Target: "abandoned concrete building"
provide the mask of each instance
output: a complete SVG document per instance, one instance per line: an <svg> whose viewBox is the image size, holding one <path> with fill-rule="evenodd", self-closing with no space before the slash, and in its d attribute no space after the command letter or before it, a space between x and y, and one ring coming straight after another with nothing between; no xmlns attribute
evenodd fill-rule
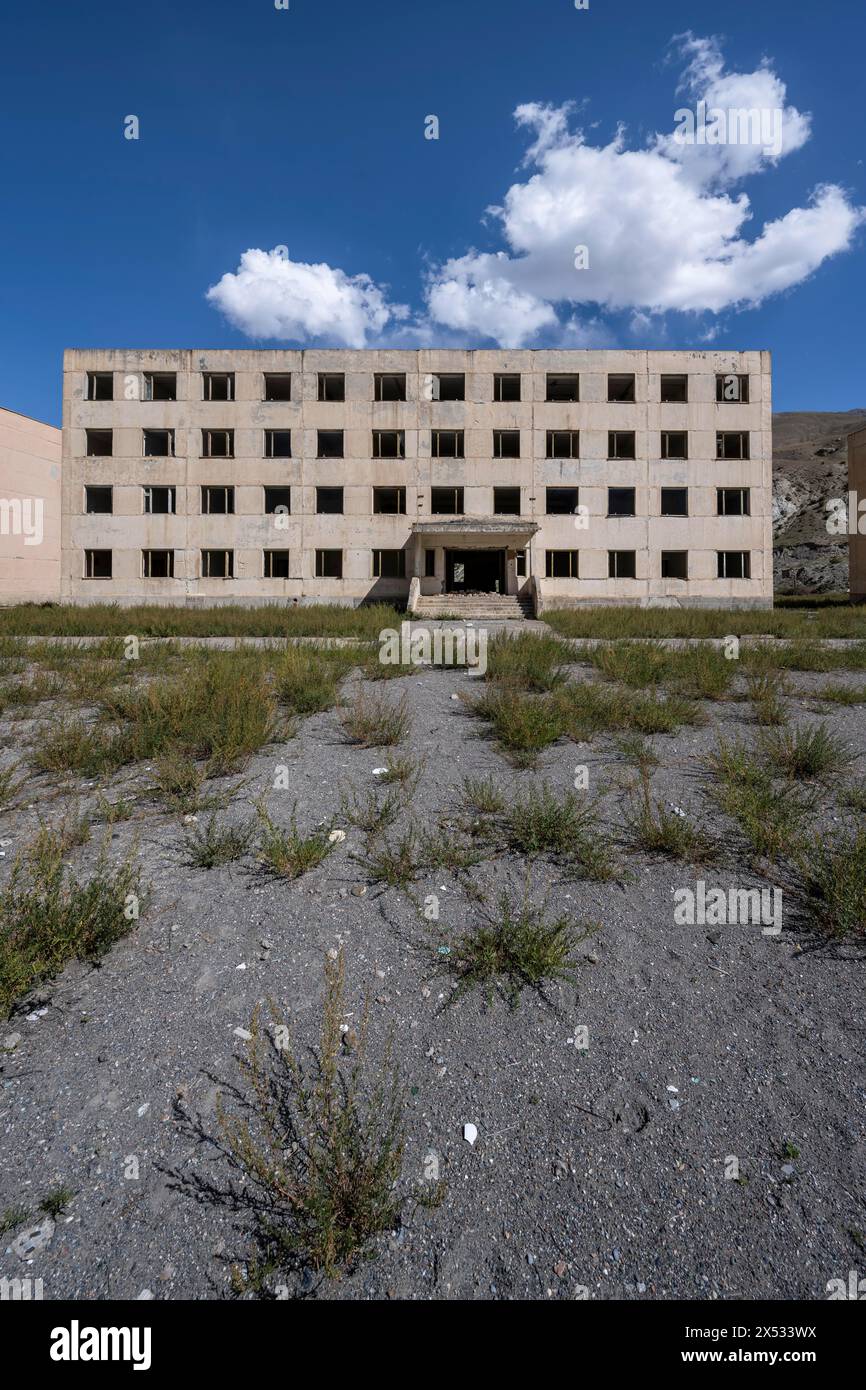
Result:
<svg viewBox="0 0 866 1390"><path fill-rule="evenodd" d="M545 607L598 604L758 607L772 605L771 467L771 372L768 352L524 351L446 350L163 351L71 350L64 355L62 598L74 602L226 603L399 602L416 612L540 613Z"/></svg>
<svg viewBox="0 0 866 1390"><path fill-rule="evenodd" d="M848 454L848 519L849 579L851 601L866 602L866 428L848 434L847 442Z"/></svg>

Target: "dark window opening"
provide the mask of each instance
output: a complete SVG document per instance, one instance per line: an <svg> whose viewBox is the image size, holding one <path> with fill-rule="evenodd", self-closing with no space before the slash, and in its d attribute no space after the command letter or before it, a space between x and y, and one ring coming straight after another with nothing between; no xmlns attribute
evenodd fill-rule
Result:
<svg viewBox="0 0 866 1390"><path fill-rule="evenodd" d="M202 458L234 458L234 430L209 430L202 430Z"/></svg>
<svg viewBox="0 0 866 1390"><path fill-rule="evenodd" d="M405 458L405 431L401 430L393 431L383 431L373 430L373 458Z"/></svg>
<svg viewBox="0 0 866 1390"><path fill-rule="evenodd" d="M113 373L107 372L88 372L87 377L87 400L91 401L104 400L113 400Z"/></svg>
<svg viewBox="0 0 866 1390"><path fill-rule="evenodd" d="M463 513L463 487L432 487L431 492L431 514L445 514L454 515Z"/></svg>
<svg viewBox="0 0 866 1390"><path fill-rule="evenodd" d="M635 459L635 432L609 431L608 436L608 458L613 459Z"/></svg>
<svg viewBox="0 0 866 1390"><path fill-rule="evenodd" d="M461 374L444 374L440 373L433 376L433 400L448 401L465 401L465 376Z"/></svg>
<svg viewBox="0 0 866 1390"><path fill-rule="evenodd" d="M203 385L203 399L211 401L231 401L235 399L235 373L202 373Z"/></svg>
<svg viewBox="0 0 866 1390"><path fill-rule="evenodd" d="M322 458L343 458L344 438L342 430L331 431L319 430L317 434L317 457Z"/></svg>
<svg viewBox="0 0 866 1390"><path fill-rule="evenodd" d="M516 552L515 557L515 569L516 577L524 579L527 575L527 554L526 550L521 550Z"/></svg>
<svg viewBox="0 0 866 1390"><path fill-rule="evenodd" d="M546 398L548 402L577 402L579 398L579 374L552 374L548 373L546 379Z"/></svg>
<svg viewBox="0 0 866 1390"><path fill-rule="evenodd" d="M661 551L661 577L665 579L686 580L688 576L688 551Z"/></svg>
<svg viewBox="0 0 866 1390"><path fill-rule="evenodd" d="M318 377L318 400L324 402L343 402L345 398L345 375L341 373L327 373L319 372Z"/></svg>
<svg viewBox="0 0 866 1390"><path fill-rule="evenodd" d="M636 578L636 551L613 550L608 552L609 562L609 577L617 579L626 578L632 579Z"/></svg>
<svg viewBox="0 0 866 1390"><path fill-rule="evenodd" d="M405 551L401 549L373 549L373 578L405 578Z"/></svg>
<svg viewBox="0 0 866 1390"><path fill-rule="evenodd" d="M520 458L520 430L494 430L493 435L493 457L498 458Z"/></svg>
<svg viewBox="0 0 866 1390"><path fill-rule="evenodd" d="M521 379L520 374L494 374L494 402L513 402L521 400Z"/></svg>
<svg viewBox="0 0 866 1390"><path fill-rule="evenodd" d="M113 443L113 430L97 430L87 429L86 434L86 453L88 457L108 457L112 455Z"/></svg>
<svg viewBox="0 0 866 1390"><path fill-rule="evenodd" d="M169 579L174 578L174 550L151 550L147 549L142 551L142 573L144 579Z"/></svg>
<svg viewBox="0 0 866 1390"><path fill-rule="evenodd" d="M717 459L748 460L750 456L749 441L749 432L726 432L717 434L716 439Z"/></svg>
<svg viewBox="0 0 866 1390"><path fill-rule="evenodd" d="M493 496L493 514L516 515L521 515L521 491L520 487L494 487Z"/></svg>
<svg viewBox="0 0 866 1390"><path fill-rule="evenodd" d="M608 492L608 517L631 517L635 515L636 491L634 487L609 487Z"/></svg>
<svg viewBox="0 0 866 1390"><path fill-rule="evenodd" d="M607 380L608 391L607 398L609 402L635 402L635 374L610 374Z"/></svg>
<svg viewBox="0 0 866 1390"><path fill-rule="evenodd" d="M436 571L435 567L436 553L434 549L425 549L425 577L430 578L435 578Z"/></svg>
<svg viewBox="0 0 866 1390"><path fill-rule="evenodd" d="M665 403L671 403L688 402L688 377L684 375L662 375L660 379L660 402Z"/></svg>
<svg viewBox="0 0 866 1390"><path fill-rule="evenodd" d="M264 508L265 514L276 514L279 510L280 514L291 514L291 488L287 486L264 486Z"/></svg>
<svg viewBox="0 0 866 1390"><path fill-rule="evenodd" d="M143 509L145 514L174 514L176 510L176 488L172 486L146 486L142 488L143 498Z"/></svg>
<svg viewBox="0 0 866 1390"><path fill-rule="evenodd" d="M464 458L464 431L455 431L433 430L431 436L431 457L447 457Z"/></svg>
<svg viewBox="0 0 866 1390"><path fill-rule="evenodd" d="M406 487L373 487L373 514L391 514L400 515L406 513Z"/></svg>
<svg viewBox="0 0 866 1390"><path fill-rule="evenodd" d="M579 490L575 487L546 487L546 495L545 512L549 515L557 515L576 514L579 502Z"/></svg>
<svg viewBox="0 0 866 1390"><path fill-rule="evenodd" d="M750 515L750 488L718 488L717 493L717 515L731 516L735 515L744 516Z"/></svg>
<svg viewBox="0 0 866 1390"><path fill-rule="evenodd" d="M235 509L234 502L234 486L204 485L201 489L201 506L203 515L210 515L233 514Z"/></svg>
<svg viewBox="0 0 866 1390"><path fill-rule="evenodd" d="M263 571L265 579L289 579L289 550L263 550Z"/></svg>
<svg viewBox="0 0 866 1390"><path fill-rule="evenodd" d="M234 574L234 554L233 550L217 549L202 550L202 577L213 579L232 579Z"/></svg>
<svg viewBox="0 0 866 1390"><path fill-rule="evenodd" d="M374 377L374 400L379 401L403 401L407 400L406 391L406 373L376 373Z"/></svg>
<svg viewBox="0 0 866 1390"><path fill-rule="evenodd" d="M343 497L344 491L342 487L316 487L316 510L318 514L343 514Z"/></svg>
<svg viewBox="0 0 866 1390"><path fill-rule="evenodd" d="M177 397L177 382L176 373L144 373L144 399L156 401L175 401Z"/></svg>
<svg viewBox="0 0 866 1390"><path fill-rule="evenodd" d="M688 489L684 487L662 487L660 499L660 515L665 516L688 516Z"/></svg>
<svg viewBox="0 0 866 1390"><path fill-rule="evenodd" d="M316 549L316 577L342 579L343 573L343 552L338 549Z"/></svg>
<svg viewBox="0 0 866 1390"><path fill-rule="evenodd" d="M546 458L564 459L575 458L579 457L579 431L559 431L547 430L546 435Z"/></svg>
<svg viewBox="0 0 866 1390"><path fill-rule="evenodd" d="M717 552L718 568L718 579L747 579L751 578L750 567L750 551L740 552Z"/></svg>
<svg viewBox="0 0 866 1390"><path fill-rule="evenodd" d="M173 457L175 452L175 434L173 430L164 430L144 429L143 434L143 457Z"/></svg>
<svg viewBox="0 0 866 1390"><path fill-rule="evenodd" d="M113 510L113 490L111 486L94 486L86 485L85 490L85 513L90 514L111 514Z"/></svg>
<svg viewBox="0 0 866 1390"><path fill-rule="evenodd" d="M718 374L716 378L716 403L748 403L750 398L749 391L749 374Z"/></svg>
<svg viewBox="0 0 866 1390"><path fill-rule="evenodd" d="M266 430L264 436L264 456L272 458L292 458L292 449L291 444L292 438L290 430Z"/></svg>
<svg viewBox="0 0 866 1390"><path fill-rule="evenodd" d="M546 578L578 578L579 554L578 550L547 550L545 554L546 558Z"/></svg>
<svg viewBox="0 0 866 1390"><path fill-rule="evenodd" d="M112 551L108 549L87 549L84 553L85 568L84 573L85 579L104 580L112 578Z"/></svg>
<svg viewBox="0 0 866 1390"><path fill-rule="evenodd" d="M688 437L686 432L676 432L662 431L661 436L661 459L686 459L688 455Z"/></svg>
<svg viewBox="0 0 866 1390"><path fill-rule="evenodd" d="M291 401L292 389L292 373L264 373L264 400L269 401L279 401L286 402Z"/></svg>

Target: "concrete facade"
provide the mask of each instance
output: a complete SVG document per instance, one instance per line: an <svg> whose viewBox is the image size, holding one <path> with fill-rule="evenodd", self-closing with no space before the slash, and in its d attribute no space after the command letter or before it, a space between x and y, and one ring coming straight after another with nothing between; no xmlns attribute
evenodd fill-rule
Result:
<svg viewBox="0 0 866 1390"><path fill-rule="evenodd" d="M75 602L165 603L405 601L412 590L423 595L478 588L535 596L539 607L611 602L641 605L771 606L771 359L768 352L522 351L188 351L71 350L65 354L63 401L63 598ZM405 379L405 399L377 399L376 374ZM146 488L172 488L169 512L148 515ZM221 373L232 375L232 399L207 399L210 379L222 393ZM265 512L279 495L264 489L289 488L289 511ZM233 488L233 514L202 514L207 505L226 505L225 487ZM548 399L573 388L549 378L577 378L577 399ZM291 457L266 456L289 432ZM233 457L204 457L209 447L225 448L230 430ZM496 399L514 389L498 378L519 377L519 399ZM209 577L208 567L231 564L231 577ZM671 378L685 378L685 400L662 399L681 390ZM396 447L405 457L377 457L377 448ZM384 504L405 508L392 515L373 510ZM265 553L288 550L288 559L268 560ZM460 456L435 456L438 447L456 450ZM265 399L283 387L288 399ZM400 489L396 498L373 490Z"/></svg>
<svg viewBox="0 0 866 1390"><path fill-rule="evenodd" d="M848 509L849 549L849 587L852 600L866 601L866 428L847 435L849 505Z"/></svg>
<svg viewBox="0 0 866 1390"><path fill-rule="evenodd" d="M0 604L59 601L61 588L61 430L6 409L0 409Z"/></svg>

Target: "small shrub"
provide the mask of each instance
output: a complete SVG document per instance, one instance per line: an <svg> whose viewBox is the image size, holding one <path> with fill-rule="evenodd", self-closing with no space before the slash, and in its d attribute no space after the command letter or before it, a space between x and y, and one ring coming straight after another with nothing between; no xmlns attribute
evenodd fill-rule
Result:
<svg viewBox="0 0 866 1390"><path fill-rule="evenodd" d="M65 1211L76 1194L74 1190L64 1185L60 1185L56 1188L51 1190L39 1203L39 1210L56 1221Z"/></svg>
<svg viewBox="0 0 866 1390"><path fill-rule="evenodd" d="M354 790L349 794L344 793L341 799L341 813L350 824L360 829L369 835L378 835L391 826L401 814L404 808L404 801L400 794L393 790L384 795L376 787L362 794Z"/></svg>
<svg viewBox="0 0 866 1390"><path fill-rule="evenodd" d="M833 939L866 937L866 830L861 829L832 843L822 835L804 845L794 854L796 885L807 920L823 934Z"/></svg>
<svg viewBox="0 0 866 1390"><path fill-rule="evenodd" d="M298 830L294 808L289 828L285 829L275 825L264 807L259 807L261 830L258 857L270 872L280 877L295 879L321 864L334 849L334 844L329 840L329 827L317 827L309 836L303 836Z"/></svg>
<svg viewBox="0 0 866 1390"><path fill-rule="evenodd" d="M642 775L640 790L633 799L627 822L635 845L648 853L662 855L695 864L706 862L714 857L715 851L711 841L681 812L652 797L649 773Z"/></svg>
<svg viewBox="0 0 866 1390"><path fill-rule="evenodd" d="M421 850L418 832L415 826L410 824L401 836L395 839L378 838L371 841L364 854L358 856L359 861L370 879L385 886L405 889L420 875L426 863Z"/></svg>
<svg viewBox="0 0 866 1390"><path fill-rule="evenodd" d="M254 818L233 825L222 825L219 814L213 813L205 825L196 827L186 838L186 848L187 862L190 866L203 869L213 869L240 858L249 851L255 838L256 822Z"/></svg>
<svg viewBox="0 0 866 1390"><path fill-rule="evenodd" d="M290 645L285 651L276 669L275 680L278 698L295 715L303 717L332 708L337 702L339 684L358 657L349 649L316 649L308 646Z"/></svg>
<svg viewBox="0 0 866 1390"><path fill-rule="evenodd" d="M756 671L746 673L747 697L752 704L757 724L765 727L779 726L787 723L787 714L782 697L787 691L787 682L777 671Z"/></svg>
<svg viewBox="0 0 866 1390"><path fill-rule="evenodd" d="M506 793L489 779L466 777L462 785L461 806L467 813L485 815L497 815L505 810L507 803Z"/></svg>
<svg viewBox="0 0 866 1390"><path fill-rule="evenodd" d="M178 751L173 754L160 757L156 761L156 774L150 790L171 812L184 815L196 813L201 803L201 794L205 779L205 770Z"/></svg>
<svg viewBox="0 0 866 1390"><path fill-rule="evenodd" d="M348 742L367 748L389 746L399 743L406 737L410 722L405 700L395 703L378 692L372 693L361 690L342 708L341 719L344 732Z"/></svg>
<svg viewBox="0 0 866 1390"><path fill-rule="evenodd" d="M844 744L822 724L816 723L766 733L761 740L760 751L772 766L783 775L797 779L810 779L826 777L847 767L852 759Z"/></svg>
<svg viewBox="0 0 866 1390"><path fill-rule="evenodd" d="M570 650L559 638L546 634L522 633L512 636L506 633L497 633L488 644L486 679L492 682L498 682L518 690L539 692L548 691L565 679L564 665L571 660Z"/></svg>
<svg viewBox="0 0 866 1390"><path fill-rule="evenodd" d="M828 683L818 688L812 692L813 698L826 702L830 702L845 706L852 706L866 704L866 686L851 686L843 684Z"/></svg>
<svg viewBox="0 0 866 1390"><path fill-rule="evenodd" d="M493 733L503 750L518 767L533 767L542 750L557 741L563 734L563 722L551 697L521 695L517 689L494 684L478 698L464 697L473 713L491 723Z"/></svg>

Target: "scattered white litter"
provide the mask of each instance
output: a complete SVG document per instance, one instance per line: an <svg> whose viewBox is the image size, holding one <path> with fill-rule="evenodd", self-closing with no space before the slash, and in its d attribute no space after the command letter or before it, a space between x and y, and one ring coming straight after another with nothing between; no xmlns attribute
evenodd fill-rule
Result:
<svg viewBox="0 0 866 1390"><path fill-rule="evenodd" d="M8 1051L14 1050L22 1040L22 1035L18 1032L7 1035L3 1040L3 1048Z"/></svg>
<svg viewBox="0 0 866 1390"><path fill-rule="evenodd" d="M241 963L236 966L236 971L245 971L247 967L245 963Z"/></svg>
<svg viewBox="0 0 866 1390"><path fill-rule="evenodd" d="M146 1301L154 1299L154 1295L150 1289L144 1288L136 1297L136 1301Z"/></svg>
<svg viewBox="0 0 866 1390"><path fill-rule="evenodd" d="M47 1007L43 1007L43 1008L36 1010L26 1016L27 1021L32 1022L37 1021L45 1015L48 1011Z"/></svg>
<svg viewBox="0 0 866 1390"><path fill-rule="evenodd" d="M669 803L674 814L681 818L685 818L685 811L680 807L673 803Z"/></svg>
<svg viewBox="0 0 866 1390"><path fill-rule="evenodd" d="M146 1115L150 1108L150 1102L142 1104L138 1109L137 1112L138 1117L141 1118Z"/></svg>
<svg viewBox="0 0 866 1390"><path fill-rule="evenodd" d="M234 1030L234 1035L240 1039L246 1041L252 1040L252 1033L243 1028L239 1027Z"/></svg>
<svg viewBox="0 0 866 1390"><path fill-rule="evenodd" d="M335 829L330 832L328 838L330 843L338 843L344 841L346 838L346 831L339 829Z"/></svg>
<svg viewBox="0 0 866 1390"><path fill-rule="evenodd" d="M666 1089L669 1092L673 1094L678 1094L678 1088L672 1085L668 1085Z"/></svg>
<svg viewBox="0 0 866 1390"><path fill-rule="evenodd" d="M477 1126L470 1122L463 1125L463 1137L466 1142L473 1146L478 1136Z"/></svg>
<svg viewBox="0 0 866 1390"><path fill-rule="evenodd" d="M386 767L380 767L372 769L373 775L378 776L388 774L386 773L390 770Z"/></svg>

